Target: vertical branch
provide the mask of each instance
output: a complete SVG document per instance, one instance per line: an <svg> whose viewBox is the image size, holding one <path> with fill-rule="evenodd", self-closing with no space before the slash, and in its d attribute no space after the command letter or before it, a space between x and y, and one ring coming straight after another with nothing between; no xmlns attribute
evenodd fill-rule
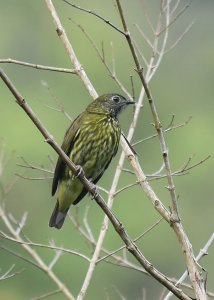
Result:
<svg viewBox="0 0 214 300"><path fill-rule="evenodd" d="M143 69L139 61L132 41L130 33L128 30L128 27L126 23L122 7L120 3L120 0L116 0L116 1L121 19L124 29L126 33L126 38L135 63L136 69L141 81L150 106L154 122L154 125L157 131L160 142L161 149L165 166L166 173L169 187L167 188L169 189L172 201L172 213L173 213L172 217L176 222L179 218L178 216L177 205L177 197L175 191L175 187L173 181L168 155L168 151L166 145L163 132L162 127L157 111L156 106L150 91L146 80L143 74Z"/></svg>
<svg viewBox="0 0 214 300"><path fill-rule="evenodd" d="M214 243L214 233L212 233L209 239L205 245L201 250L200 248L200 251L196 258L197 263L203 256L204 256L208 254L208 250L210 246ZM188 275L188 273L186 270L176 283L176 286L180 286L181 284L185 279ZM163 300L169 300L173 295L170 291L164 298Z"/></svg>
<svg viewBox="0 0 214 300"><path fill-rule="evenodd" d="M97 242L95 250L82 286L77 299L82 300L84 297L91 281L93 272L95 268L97 260L99 256L108 228L109 224L109 219L105 214L102 224L100 233ZM118 185L126 155L131 154L124 150L127 149L126 143L122 137L121 141L123 149L118 163L109 193L107 204L110 209L111 209L113 205L114 195ZM134 133L137 123L138 118L140 113L143 101L144 95L144 88L142 88L138 102L136 103L134 115L128 133L127 138L130 143ZM168 33L166 29L167 34L164 35L164 41L162 45L160 55L155 69L154 67L153 69L154 55L152 55L148 68L146 77L147 77L149 82L155 73L162 59L164 51L166 46L166 42L168 37ZM135 167L137 166L140 173L138 177L142 182L142 178L144 178L145 183L143 187L148 193L152 194L146 183L146 177L144 176L140 167L136 162ZM154 34L153 52L155 52L158 42L159 36ZM158 19L156 32L160 27L159 20ZM164 217L169 221L167 212ZM164 213L164 207L163 209L163 215ZM134 163L134 159L132 162Z"/></svg>
<svg viewBox="0 0 214 300"><path fill-rule="evenodd" d="M166 46L168 38L169 24L170 20L169 19L169 5L167 5L166 10L166 14L165 12L166 18L166 25L162 44L157 61L155 63L155 67L154 64L155 55L153 55L151 60L150 63L150 73L147 72L146 76L146 81L147 83L150 81L163 58L165 51ZM157 51L158 41L160 35L158 33L160 32L161 24L161 19L159 19L159 21L157 24L156 28L154 45L153 46L154 52Z"/></svg>
<svg viewBox="0 0 214 300"><path fill-rule="evenodd" d="M138 175L138 178L141 182L141 184L148 197L149 197L156 209L163 215L165 219L169 222L169 216L167 211L165 207L163 206L158 198L152 190L147 181L145 176L142 171L133 154L130 155L129 147L127 147L127 144L124 138L122 136L121 143L126 155L133 158L130 159L131 163ZM100 234L95 251L93 256L84 282L81 290L78 297L78 300L82 299L84 297L92 276L100 250L102 246L108 226L108 220L105 216L103 223ZM66 47L67 51L73 48L65 45L69 43L66 34L58 17L54 7L51 0L46 0L46 3L51 11L52 18L54 19L54 23L56 24L58 33L60 27L63 34L63 40L62 38L63 43ZM142 103L144 93L141 93L141 96L136 108L136 112L132 123L130 129L130 139L132 135L133 135L137 120L140 110ZM113 195L111 192L116 188L117 184L117 179L113 183L112 188L110 192L108 203L111 208L113 201ZM75 56L75 60L78 60L75 54L74 51L68 54L71 57ZM124 161L125 156L123 153L120 162ZM116 174L118 181L119 179L120 169ZM85 85L88 90L88 82ZM80 79L84 80L84 76ZM150 64L150 65L152 69L152 64ZM126 36L128 35L126 32Z"/></svg>
<svg viewBox="0 0 214 300"><path fill-rule="evenodd" d="M54 23L56 27L56 31L58 35L66 49L71 61L75 68L75 70L78 75L81 79L89 93L94 99L97 98L98 95L94 87L91 82L86 73L79 62L79 61L76 56L72 46L68 38L64 28L62 25L54 6L51 0L45 0L48 9L52 17Z"/></svg>
<svg viewBox="0 0 214 300"><path fill-rule="evenodd" d="M206 293L205 291L204 280L199 271L195 260L193 251L189 240L180 221L178 213L177 204L177 198L174 184L172 176L171 171L168 152L165 141L161 123L157 111L156 106L150 91L146 80L143 74L143 70L139 62L131 37L124 15L120 0L116 0L117 5L119 13L124 30L126 33L126 38L131 52L135 63L136 69L141 81L148 99L154 122L154 125L157 131L159 139L164 162L166 174L167 175L168 187L171 196L172 204L172 208L171 223L181 245L186 261L187 266L189 273L190 279L192 283L197 299L207 299ZM166 4L167 14L169 14L169 10L170 0L166 0ZM169 22L169 17L167 16L166 22Z"/></svg>

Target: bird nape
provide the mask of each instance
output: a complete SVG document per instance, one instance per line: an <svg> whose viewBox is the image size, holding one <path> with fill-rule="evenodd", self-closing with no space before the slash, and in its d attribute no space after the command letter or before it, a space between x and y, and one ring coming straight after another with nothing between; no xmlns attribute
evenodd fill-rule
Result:
<svg viewBox="0 0 214 300"><path fill-rule="evenodd" d="M130 104L134 104L135 101L125 98L118 94L104 94L89 104L85 111L80 114L73 122L65 133L64 140L61 147L75 165L79 165L83 168L85 176L92 182L96 184L103 174L109 165L112 159L117 153L121 133L121 129L118 122L118 116L121 111ZM57 190L57 201L48 226L60 229L64 222L67 213L71 204L75 205L86 195L87 190L81 182L59 156L55 169L52 187L52 197Z"/></svg>

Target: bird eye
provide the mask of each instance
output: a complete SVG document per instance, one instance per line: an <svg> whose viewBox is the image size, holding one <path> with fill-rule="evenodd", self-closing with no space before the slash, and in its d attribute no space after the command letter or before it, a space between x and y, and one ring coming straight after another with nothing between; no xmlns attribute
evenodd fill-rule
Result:
<svg viewBox="0 0 214 300"><path fill-rule="evenodd" d="M120 97L118 96L113 96L112 99L115 103L119 103L120 99Z"/></svg>

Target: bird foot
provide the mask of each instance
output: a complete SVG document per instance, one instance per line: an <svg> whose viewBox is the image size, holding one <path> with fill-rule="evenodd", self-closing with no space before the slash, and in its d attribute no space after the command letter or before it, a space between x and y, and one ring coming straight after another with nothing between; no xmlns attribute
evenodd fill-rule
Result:
<svg viewBox="0 0 214 300"><path fill-rule="evenodd" d="M82 167L79 165L77 165L76 168L76 172L77 172L75 176L75 178L77 178L81 175L84 175L84 171Z"/></svg>
<svg viewBox="0 0 214 300"><path fill-rule="evenodd" d="M98 187L97 189L96 185L91 182L90 183L91 189L93 192L93 194L91 194L91 200L94 200L99 194Z"/></svg>

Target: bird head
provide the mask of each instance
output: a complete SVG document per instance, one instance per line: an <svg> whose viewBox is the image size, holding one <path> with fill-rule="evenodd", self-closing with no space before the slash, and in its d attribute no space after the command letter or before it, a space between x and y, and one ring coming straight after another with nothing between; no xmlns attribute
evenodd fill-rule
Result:
<svg viewBox="0 0 214 300"><path fill-rule="evenodd" d="M87 110L91 112L100 113L105 113L110 115L113 117L117 117L122 110L130 104L135 104L135 101L130 99L126 99L126 98L118 94L112 94L114 93L110 94L106 94L102 95L97 98L88 106Z"/></svg>

